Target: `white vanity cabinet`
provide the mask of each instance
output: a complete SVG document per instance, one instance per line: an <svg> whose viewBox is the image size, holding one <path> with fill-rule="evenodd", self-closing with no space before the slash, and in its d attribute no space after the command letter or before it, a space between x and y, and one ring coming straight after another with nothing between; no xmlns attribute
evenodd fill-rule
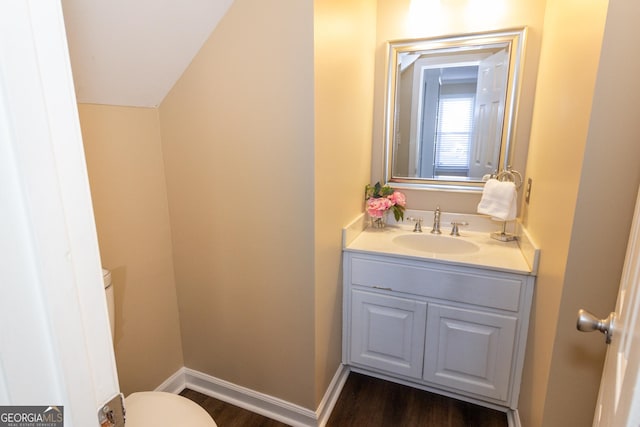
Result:
<svg viewBox="0 0 640 427"><path fill-rule="evenodd" d="M356 370L471 401L515 409L517 404L533 289L534 277L530 275L399 257L344 251L344 299L343 362Z"/></svg>

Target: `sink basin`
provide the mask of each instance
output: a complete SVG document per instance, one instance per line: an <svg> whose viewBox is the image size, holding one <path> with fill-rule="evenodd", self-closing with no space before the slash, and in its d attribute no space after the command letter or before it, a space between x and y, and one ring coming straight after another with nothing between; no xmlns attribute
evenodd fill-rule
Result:
<svg viewBox="0 0 640 427"><path fill-rule="evenodd" d="M401 246L405 248L420 251L433 253L452 254L467 254L479 251L479 246L472 242L456 237L452 237L439 235L425 234L408 234L394 237L391 241L397 245Z"/></svg>

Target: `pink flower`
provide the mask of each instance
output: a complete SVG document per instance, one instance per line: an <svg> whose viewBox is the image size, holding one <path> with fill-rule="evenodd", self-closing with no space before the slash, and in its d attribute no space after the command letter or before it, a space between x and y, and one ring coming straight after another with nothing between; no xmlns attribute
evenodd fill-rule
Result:
<svg viewBox="0 0 640 427"><path fill-rule="evenodd" d="M394 191L392 195L388 196L389 200L391 201L392 205L398 205L404 207L406 204L406 199L404 194L398 191Z"/></svg>
<svg viewBox="0 0 640 427"><path fill-rule="evenodd" d="M387 198L369 198L367 201L367 213L372 217L381 218L386 211L394 205L391 200Z"/></svg>

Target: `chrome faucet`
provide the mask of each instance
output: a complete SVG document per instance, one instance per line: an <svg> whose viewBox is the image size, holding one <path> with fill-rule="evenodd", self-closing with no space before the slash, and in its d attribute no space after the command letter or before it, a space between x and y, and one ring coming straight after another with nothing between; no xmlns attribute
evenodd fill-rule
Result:
<svg viewBox="0 0 640 427"><path fill-rule="evenodd" d="M440 222L441 212L439 205L434 212L434 218L433 227L431 231L431 234L441 234L440 226Z"/></svg>

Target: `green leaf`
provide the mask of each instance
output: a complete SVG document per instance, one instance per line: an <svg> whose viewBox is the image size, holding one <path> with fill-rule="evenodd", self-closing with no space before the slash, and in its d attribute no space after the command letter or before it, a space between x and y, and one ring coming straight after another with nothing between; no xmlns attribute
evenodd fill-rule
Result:
<svg viewBox="0 0 640 427"><path fill-rule="evenodd" d="M397 205L394 205L392 208L394 215L395 220L398 222L404 219L404 212L405 208L401 206Z"/></svg>

